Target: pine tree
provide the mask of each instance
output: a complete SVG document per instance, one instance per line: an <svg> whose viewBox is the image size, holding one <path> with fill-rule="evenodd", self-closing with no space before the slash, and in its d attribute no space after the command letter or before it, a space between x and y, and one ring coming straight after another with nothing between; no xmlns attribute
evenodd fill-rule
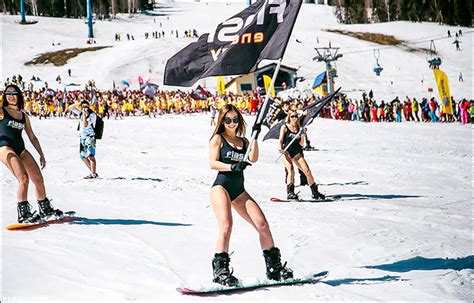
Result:
<svg viewBox="0 0 474 303"><path fill-rule="evenodd" d="M388 18L387 12L387 8L385 2L385 0L373 0L374 14L378 22L387 22Z"/></svg>
<svg viewBox="0 0 474 303"><path fill-rule="evenodd" d="M460 24L459 25L468 27L472 26L472 22L473 14L472 15L473 5L472 0L457 0L456 3L456 13L457 17L456 24Z"/></svg>

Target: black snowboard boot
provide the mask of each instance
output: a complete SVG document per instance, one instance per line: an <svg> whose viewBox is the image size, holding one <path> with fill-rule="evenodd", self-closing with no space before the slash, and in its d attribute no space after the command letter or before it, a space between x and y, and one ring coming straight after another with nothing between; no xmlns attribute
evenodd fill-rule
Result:
<svg viewBox="0 0 474 303"><path fill-rule="evenodd" d="M318 187L318 186L315 182L314 184L310 186L312 194L312 198L316 200L323 200L325 199L325 195L319 192Z"/></svg>
<svg viewBox="0 0 474 303"><path fill-rule="evenodd" d="M32 223L37 222L40 220L40 216L35 212L37 211L31 212L31 205L27 202L29 201L23 201L18 203L17 207L18 215L18 222L21 223Z"/></svg>
<svg viewBox="0 0 474 303"><path fill-rule="evenodd" d="M294 193L295 188L294 184L288 184L287 187L287 199L290 200L298 200L298 195Z"/></svg>
<svg viewBox="0 0 474 303"><path fill-rule="evenodd" d="M49 217L51 216L55 216L59 218L63 216L63 212L62 211L58 209L54 209L51 204L49 199L47 198L43 199L45 200L38 201L39 209L41 218Z"/></svg>
<svg viewBox="0 0 474 303"><path fill-rule="evenodd" d="M293 278L293 271L289 268L286 267L286 262L282 266L281 260L280 249L274 247L269 250L264 250L263 253L265 259L266 267L266 274L268 279L278 281L283 280L287 280Z"/></svg>
<svg viewBox="0 0 474 303"><path fill-rule="evenodd" d="M213 282L228 286L233 286L238 285L239 281L236 277L232 275L234 270L230 271L229 268L229 264L230 260L229 255L226 251L221 253L216 253L212 261L213 273L214 277Z"/></svg>

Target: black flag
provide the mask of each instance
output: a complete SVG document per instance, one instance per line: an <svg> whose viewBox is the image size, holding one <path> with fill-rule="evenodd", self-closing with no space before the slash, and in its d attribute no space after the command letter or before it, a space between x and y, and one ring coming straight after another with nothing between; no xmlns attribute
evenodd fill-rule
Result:
<svg viewBox="0 0 474 303"><path fill-rule="evenodd" d="M275 60L281 59L284 53L301 5L302 0L262 0L256 2L239 13L218 25L214 32L205 34L199 37L198 41L190 44L168 60L165 68L164 79L164 85L183 86L192 86L198 79L210 76L246 74L254 70L259 62L264 59Z"/></svg>
<svg viewBox="0 0 474 303"><path fill-rule="evenodd" d="M306 127L310 123L311 123L314 118L316 118L319 113L334 97L339 91L339 88L337 91L325 97L311 105L306 108L307 114L302 116L300 119L302 128ZM279 137L281 126L285 123L284 119L273 126L265 136L263 140L264 141L268 139L278 139Z"/></svg>
<svg viewBox="0 0 474 303"><path fill-rule="evenodd" d="M270 98L268 101L268 104L263 113L262 112L262 108L259 110L256 121L258 121L261 114L262 116L263 114L262 125L263 125L269 128L270 128L276 119L276 118L281 110L281 105L273 99Z"/></svg>

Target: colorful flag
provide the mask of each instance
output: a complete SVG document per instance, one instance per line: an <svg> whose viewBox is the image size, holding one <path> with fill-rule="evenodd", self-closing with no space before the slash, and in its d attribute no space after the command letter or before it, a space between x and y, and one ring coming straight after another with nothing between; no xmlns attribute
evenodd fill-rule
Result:
<svg viewBox="0 0 474 303"><path fill-rule="evenodd" d="M142 89L143 93L149 98L153 98L156 93L157 92L159 87L157 84L151 83L145 83Z"/></svg>
<svg viewBox="0 0 474 303"><path fill-rule="evenodd" d="M224 77L222 76L217 76L217 92L223 94L225 94L225 84Z"/></svg>
<svg viewBox="0 0 474 303"><path fill-rule="evenodd" d="M446 74L438 68L434 68L436 69L433 69L441 100L443 113L448 114L453 114L451 98L449 84L449 80Z"/></svg>
<svg viewBox="0 0 474 303"><path fill-rule="evenodd" d="M191 94L191 97L196 100L202 100L207 99L210 95L208 92L199 85L198 86Z"/></svg>
<svg viewBox="0 0 474 303"><path fill-rule="evenodd" d="M271 91L269 93L269 88L271 83L272 78L267 75L263 75L264 85L265 86L265 90L267 94L270 93L270 96L274 98L275 96L275 90L274 86L273 86Z"/></svg>

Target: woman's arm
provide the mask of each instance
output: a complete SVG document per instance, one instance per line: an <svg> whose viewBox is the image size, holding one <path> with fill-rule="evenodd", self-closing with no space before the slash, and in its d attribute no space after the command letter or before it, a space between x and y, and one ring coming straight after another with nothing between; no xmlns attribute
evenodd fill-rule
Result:
<svg viewBox="0 0 474 303"><path fill-rule="evenodd" d="M280 129L279 142L279 149L282 150L284 149L283 146L284 137L286 132L286 126L287 125L283 124Z"/></svg>
<svg viewBox="0 0 474 303"><path fill-rule="evenodd" d="M77 115L80 115L81 111L81 110L78 109L78 107L80 104L81 103L76 103L74 104L73 104L68 107L68 111L72 112Z"/></svg>
<svg viewBox="0 0 474 303"><path fill-rule="evenodd" d="M306 128L305 128L302 133L299 139L299 144L302 146L304 146L306 132Z"/></svg>
<svg viewBox="0 0 474 303"><path fill-rule="evenodd" d="M249 154L249 161L253 163L257 162L259 157L259 151L257 139L256 141L255 139L252 145L251 150ZM247 146L249 146L249 141L245 138L244 139L245 141ZM251 147L247 147L249 148Z"/></svg>
<svg viewBox="0 0 474 303"><path fill-rule="evenodd" d="M40 165L42 170L45 167L46 163L42 149L38 139L37 138L32 129L30 121L28 116L24 113L25 117L25 131L30 141L40 156Z"/></svg>
<svg viewBox="0 0 474 303"><path fill-rule="evenodd" d="M219 135L215 135L210 141L209 150L209 162L211 169L221 171L231 171L231 166L230 164L226 164L220 161L219 160L219 152L222 141L221 137Z"/></svg>

